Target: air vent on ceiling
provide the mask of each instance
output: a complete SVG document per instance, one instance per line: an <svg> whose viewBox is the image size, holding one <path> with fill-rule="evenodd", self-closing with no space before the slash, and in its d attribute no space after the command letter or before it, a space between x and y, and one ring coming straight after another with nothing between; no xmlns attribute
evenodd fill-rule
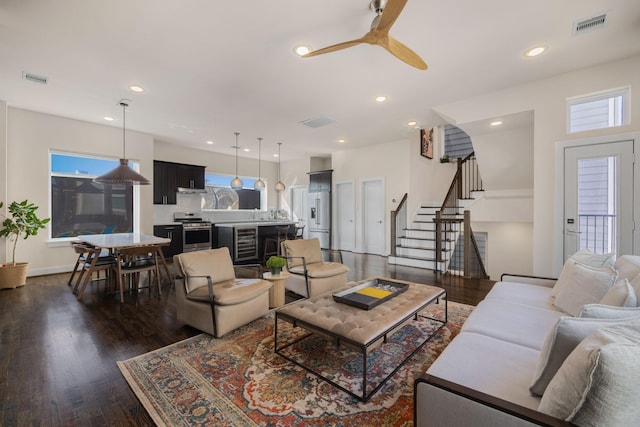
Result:
<svg viewBox="0 0 640 427"><path fill-rule="evenodd" d="M586 19L574 22L573 33L574 35L579 34L601 28L605 25L606 19L606 14L603 14Z"/></svg>
<svg viewBox="0 0 640 427"><path fill-rule="evenodd" d="M26 72L23 72L23 79L31 81L36 83L43 84L47 84L47 78L30 73Z"/></svg>
<svg viewBox="0 0 640 427"><path fill-rule="evenodd" d="M298 124L312 128L317 128L325 126L331 124L338 122L329 116L322 115L311 118L302 121Z"/></svg>

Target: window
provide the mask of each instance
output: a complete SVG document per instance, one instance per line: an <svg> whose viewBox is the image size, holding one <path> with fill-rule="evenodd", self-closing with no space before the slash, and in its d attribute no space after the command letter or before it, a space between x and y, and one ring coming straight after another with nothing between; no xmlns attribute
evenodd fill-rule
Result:
<svg viewBox="0 0 640 427"><path fill-rule="evenodd" d="M94 178L115 168L119 161L69 154L50 153L51 197L51 238L58 238L72 237L83 234L102 234L134 232L134 190L132 186L116 185L105 185L93 182Z"/></svg>
<svg viewBox="0 0 640 427"><path fill-rule="evenodd" d="M465 157L474 151L471 139L469 135L461 129L452 125L444 125L444 139L445 147L444 152L446 156L451 159L461 158Z"/></svg>
<svg viewBox="0 0 640 427"><path fill-rule="evenodd" d="M263 203L266 205L266 192L253 189L256 180L255 178L241 177L244 188L240 190L234 190L230 188L230 183L234 176L225 175L219 174L205 173L205 186L206 192L202 196L202 201L201 206L202 210L239 210L246 209L251 210L258 209L262 209Z"/></svg>
<svg viewBox="0 0 640 427"><path fill-rule="evenodd" d="M590 130L620 126L628 124L629 118L628 112L629 98L629 87L618 89L571 98L567 99L568 125L568 133L572 133Z"/></svg>

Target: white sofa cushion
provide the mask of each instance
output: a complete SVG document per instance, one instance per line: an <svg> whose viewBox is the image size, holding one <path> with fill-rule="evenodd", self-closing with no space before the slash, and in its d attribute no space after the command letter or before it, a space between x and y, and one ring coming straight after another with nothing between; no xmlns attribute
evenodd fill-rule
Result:
<svg viewBox="0 0 640 427"><path fill-rule="evenodd" d="M556 324L550 331L540 354L540 358L533 379L530 389L531 393L541 396L556 373L570 353L575 349L580 342L584 339L593 331L605 327L629 322L630 318L622 319L604 319L561 317Z"/></svg>
<svg viewBox="0 0 640 427"><path fill-rule="evenodd" d="M638 405L638 394L640 390L640 366L637 362L640 358L640 319L624 324L600 329L593 332L579 344L567 359L550 383L541 400L539 411L582 426L635 426L640 424L640 405Z"/></svg>
<svg viewBox="0 0 640 427"><path fill-rule="evenodd" d="M557 297L561 289L570 281L575 265L579 264L596 268L609 267L613 269L616 261L615 254L608 254L602 255L596 254L586 249L582 249L569 257L565 263L556 283L553 288L552 296Z"/></svg>
<svg viewBox="0 0 640 427"><path fill-rule="evenodd" d="M460 332L430 367L427 373L532 409L537 409L539 402L539 398L528 393L528 386L540 351L483 335L469 332Z"/></svg>
<svg viewBox="0 0 640 427"><path fill-rule="evenodd" d="M463 326L462 330L468 332L474 332L535 349L540 350L544 343L548 332L560 317L567 314L556 310L540 308L501 300L483 300L472 312Z"/></svg>
<svg viewBox="0 0 640 427"><path fill-rule="evenodd" d="M492 288L490 292L486 295L485 300L500 300L553 310L557 311L553 305L554 301L551 295L552 288L530 284L509 282L497 282Z"/></svg>
<svg viewBox="0 0 640 427"><path fill-rule="evenodd" d="M573 261L568 261L566 267L571 265L567 281L562 284L555 300L555 306L561 310L574 316L578 315L581 308L584 304L596 303L600 302L610 288L615 282L617 274L613 268L609 267L592 267Z"/></svg>
<svg viewBox="0 0 640 427"><path fill-rule="evenodd" d="M597 304L588 304L583 306L578 317L589 318L600 318L619 319L640 316L640 307L620 307Z"/></svg>
<svg viewBox="0 0 640 427"><path fill-rule="evenodd" d="M624 279L620 280L610 288L600 302L599 304L622 307L637 307L637 299L636 294L629 282L625 277Z"/></svg>

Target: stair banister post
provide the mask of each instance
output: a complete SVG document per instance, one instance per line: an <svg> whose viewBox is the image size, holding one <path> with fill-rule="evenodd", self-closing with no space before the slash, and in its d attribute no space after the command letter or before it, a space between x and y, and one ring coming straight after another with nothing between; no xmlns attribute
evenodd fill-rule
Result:
<svg viewBox="0 0 640 427"><path fill-rule="evenodd" d="M462 178L463 180L462 173L462 167L463 161L461 158L457 158L457 175L459 178L459 184L457 187L457 200L459 200L463 199L463 185Z"/></svg>
<svg viewBox="0 0 640 427"><path fill-rule="evenodd" d="M439 267L439 262L441 257L442 247L442 228L441 215L443 211L439 210L435 212L435 232L436 236L435 245L434 268L434 272L440 272Z"/></svg>
<svg viewBox="0 0 640 427"><path fill-rule="evenodd" d="M471 238L470 215L470 211L465 209L464 214L464 277L471 277L471 253L472 245Z"/></svg>

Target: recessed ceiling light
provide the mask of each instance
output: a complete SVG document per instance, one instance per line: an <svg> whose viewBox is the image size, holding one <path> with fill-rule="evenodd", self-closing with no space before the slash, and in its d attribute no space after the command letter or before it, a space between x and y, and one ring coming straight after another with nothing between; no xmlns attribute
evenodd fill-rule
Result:
<svg viewBox="0 0 640 427"><path fill-rule="evenodd" d="M274 156L272 157L279 157L277 153L272 155Z"/></svg>
<svg viewBox="0 0 640 427"><path fill-rule="evenodd" d="M244 148L243 151L245 152L249 152L252 151L248 148Z"/></svg>
<svg viewBox="0 0 640 427"><path fill-rule="evenodd" d="M144 91L144 88L138 85L134 85L136 84L128 86L131 91L135 92L140 93Z"/></svg>
<svg viewBox="0 0 640 427"><path fill-rule="evenodd" d="M494 121L489 124L492 126L497 126L502 125L503 122L501 121Z"/></svg>
<svg viewBox="0 0 640 427"><path fill-rule="evenodd" d="M305 45L299 45L294 48L294 51L297 55L302 56L310 52L311 52L311 48L309 46Z"/></svg>
<svg viewBox="0 0 640 427"><path fill-rule="evenodd" d="M206 141L207 144L212 145L214 144L214 141L208 140L210 141Z"/></svg>
<svg viewBox="0 0 640 427"><path fill-rule="evenodd" d="M104 120L109 121L114 121L114 118L112 117L106 116L105 115Z"/></svg>
<svg viewBox="0 0 640 427"><path fill-rule="evenodd" d="M546 48L543 46L536 46L525 51L524 56L529 57L534 57L539 55L545 52Z"/></svg>
<svg viewBox="0 0 640 427"><path fill-rule="evenodd" d="M378 96L375 98L376 102L381 103L386 101L387 99L387 97L385 96Z"/></svg>
<svg viewBox="0 0 640 427"><path fill-rule="evenodd" d="M417 125L417 121L410 121L406 124L411 127L412 127Z"/></svg>
<svg viewBox="0 0 640 427"><path fill-rule="evenodd" d="M338 143L342 143L341 144L346 142L346 140L344 139L338 139Z"/></svg>

